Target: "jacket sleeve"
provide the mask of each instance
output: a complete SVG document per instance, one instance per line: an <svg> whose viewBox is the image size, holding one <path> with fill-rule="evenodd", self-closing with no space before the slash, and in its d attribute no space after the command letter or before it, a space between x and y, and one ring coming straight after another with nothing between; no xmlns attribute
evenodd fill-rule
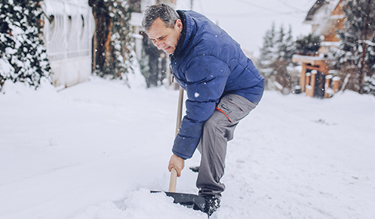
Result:
<svg viewBox="0 0 375 219"><path fill-rule="evenodd" d="M196 149L202 134L203 126L204 122L208 120L212 115L223 93L230 70L226 63L215 57L206 55L195 57L188 65L185 74L187 82L186 90L188 99L186 101L186 114L183 119L178 134L175 139L173 148L172 150L174 154L184 159L191 158Z"/></svg>

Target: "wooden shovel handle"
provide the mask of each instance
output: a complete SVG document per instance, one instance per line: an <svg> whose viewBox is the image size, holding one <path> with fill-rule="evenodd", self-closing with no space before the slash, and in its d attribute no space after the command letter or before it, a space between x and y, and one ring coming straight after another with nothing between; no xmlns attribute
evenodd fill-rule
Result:
<svg viewBox="0 0 375 219"><path fill-rule="evenodd" d="M184 91L182 87L180 87L179 92L179 96L178 107L176 125L176 137L178 133L181 123L182 117L182 113L183 99ZM173 167L171 170L170 183L169 188L169 192L176 192L177 176L177 172Z"/></svg>
<svg viewBox="0 0 375 219"><path fill-rule="evenodd" d="M175 135L177 136L177 134L178 134L181 123L182 117L183 100L184 91L182 87L180 87L179 90L179 95L178 108L177 112L176 127Z"/></svg>
<svg viewBox="0 0 375 219"><path fill-rule="evenodd" d="M169 192L176 192L177 176L177 171L173 168L172 167L170 179Z"/></svg>

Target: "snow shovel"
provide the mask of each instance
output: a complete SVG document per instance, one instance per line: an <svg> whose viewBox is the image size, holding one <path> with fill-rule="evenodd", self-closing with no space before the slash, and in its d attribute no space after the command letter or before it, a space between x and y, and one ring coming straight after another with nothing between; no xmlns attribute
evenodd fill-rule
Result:
<svg viewBox="0 0 375 219"><path fill-rule="evenodd" d="M204 198L200 196L193 194L180 193L176 193L177 175L177 171L173 168L172 167L170 179L169 192L165 192L166 195L173 198L174 199L174 203L177 203L187 207L192 208L195 210L199 210L207 213L206 210L206 202ZM178 131L181 124L183 99L184 91L180 86L179 93L178 110L177 114L176 131L176 136L178 133ZM151 193L158 193L161 191L151 191Z"/></svg>

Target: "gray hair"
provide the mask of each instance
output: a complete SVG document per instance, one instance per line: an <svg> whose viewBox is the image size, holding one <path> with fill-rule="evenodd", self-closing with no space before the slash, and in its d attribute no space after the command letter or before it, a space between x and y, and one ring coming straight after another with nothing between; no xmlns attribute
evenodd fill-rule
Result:
<svg viewBox="0 0 375 219"><path fill-rule="evenodd" d="M151 26L156 19L159 18L164 22L167 28L173 28L176 21L180 18L177 12L171 7L165 4L160 4L156 5L153 5L148 8L144 13L144 17L142 21L142 25L145 29L147 32Z"/></svg>

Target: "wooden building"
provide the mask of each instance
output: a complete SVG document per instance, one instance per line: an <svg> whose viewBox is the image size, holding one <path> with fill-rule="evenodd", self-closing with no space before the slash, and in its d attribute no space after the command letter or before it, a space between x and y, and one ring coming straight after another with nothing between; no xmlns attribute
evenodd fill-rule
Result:
<svg viewBox="0 0 375 219"><path fill-rule="evenodd" d="M300 78L300 83L301 91L306 93L307 96L314 97L323 97L327 98L330 97L339 90L339 78L335 77L331 73L334 71L331 71L328 64L330 60L329 49L331 47L335 47L339 45L339 40L336 33L336 29L342 29L345 16L342 7L342 0L317 0L309 11L303 23L311 25L311 30L313 35L320 36L323 38L320 48L315 56L301 54L293 56L293 62L297 63L301 63L302 67Z"/></svg>

